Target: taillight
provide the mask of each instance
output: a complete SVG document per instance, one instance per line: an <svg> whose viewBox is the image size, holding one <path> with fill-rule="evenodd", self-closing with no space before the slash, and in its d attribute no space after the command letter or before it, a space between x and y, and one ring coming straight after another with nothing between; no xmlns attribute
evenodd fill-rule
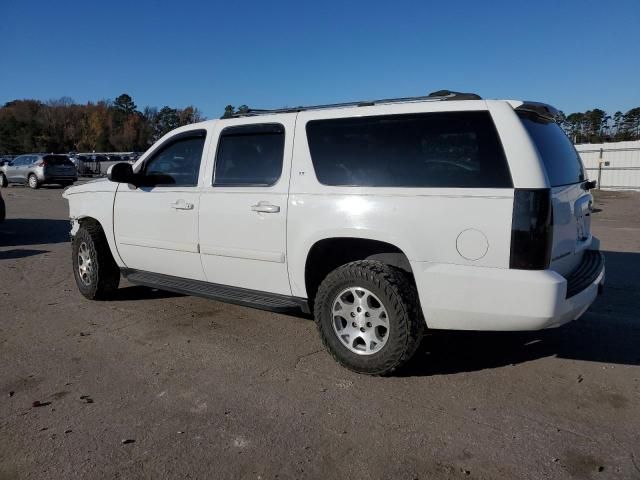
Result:
<svg viewBox="0 0 640 480"><path fill-rule="evenodd" d="M510 258L510 268L515 269L540 270L548 268L550 263L553 232L553 216L550 189L515 189L512 222Z"/></svg>
<svg viewBox="0 0 640 480"><path fill-rule="evenodd" d="M42 160L37 163L36 162L36 166L41 167L48 165L47 164L45 160Z"/></svg>

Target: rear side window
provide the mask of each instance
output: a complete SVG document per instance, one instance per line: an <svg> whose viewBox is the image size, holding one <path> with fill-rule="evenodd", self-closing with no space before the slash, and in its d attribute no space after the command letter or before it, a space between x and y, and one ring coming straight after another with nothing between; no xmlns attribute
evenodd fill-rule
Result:
<svg viewBox="0 0 640 480"><path fill-rule="evenodd" d="M311 157L318 180L325 185L340 186L490 188L511 188L512 182L506 159L496 130L489 113L484 111L470 112L447 112L401 115L378 116L309 121L306 128Z"/></svg>
<svg viewBox="0 0 640 480"><path fill-rule="evenodd" d="M73 165L70 159L65 155L49 155L42 158L48 165L56 166L67 165Z"/></svg>
<svg viewBox="0 0 640 480"><path fill-rule="evenodd" d="M281 124L260 124L225 128L221 133L216 158L213 185L218 186L270 186L275 184L281 175L284 151L285 130Z"/></svg>
<svg viewBox="0 0 640 480"><path fill-rule="evenodd" d="M519 113L522 122L534 143L543 161L550 183L553 187L577 183L585 180L584 169L580 158L572 143L556 122L544 119L536 115L524 113Z"/></svg>

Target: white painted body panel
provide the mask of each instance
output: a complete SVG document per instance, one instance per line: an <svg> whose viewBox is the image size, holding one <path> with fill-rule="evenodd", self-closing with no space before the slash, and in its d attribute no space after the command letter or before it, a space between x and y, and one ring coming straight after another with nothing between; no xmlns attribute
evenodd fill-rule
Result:
<svg viewBox="0 0 640 480"><path fill-rule="evenodd" d="M585 312L597 296L599 285L604 282L604 270L588 288L566 300L567 283L565 278L551 270L529 271L424 262L410 262L417 283L422 308L429 328L436 329L502 331L536 330L555 327L576 319Z"/></svg>
<svg viewBox="0 0 640 480"><path fill-rule="evenodd" d="M319 110L212 121L181 128L164 137L136 162L135 170L169 137L186 130L204 128L208 131L198 185L187 192L164 189L164 193L155 196L122 184L115 199L115 238L113 232L114 184L75 187L66 191L72 217L93 216L105 227L114 257L120 266L251 289L306 298L305 267L308 254L315 243L326 238L347 237L383 241L398 247L410 261L427 324L430 328L470 330L528 330L555 326L579 317L593 301L605 272L590 287L567 301L564 274L575 265L575 255L545 271L509 270L514 189L404 188L333 187L320 184L315 175L306 138L306 123L314 119L440 111L488 110L492 116L509 163L514 188L548 188L548 180L537 151L513 109L519 102L473 100L469 101L417 102ZM212 187L212 178L219 133L225 126L275 122L285 125L285 149L282 176L273 187ZM163 205L179 198L195 203L194 210L177 214ZM278 213L256 213L250 208L261 201L280 207ZM559 227L556 247L573 234L568 222L565 230ZM554 202L562 202L562 192L554 192Z"/></svg>
<svg viewBox="0 0 640 480"><path fill-rule="evenodd" d="M513 205L513 189L486 190L482 194L480 189L413 189L410 193L403 189L379 189L396 191L376 195L354 192L354 188L335 187L336 192L322 195L295 193L290 194L288 229L289 270L293 295L306 298L305 279L305 264L308 253L316 242L326 238L345 237L374 239L397 246L411 261L449 263L473 266L477 265L498 268L508 268L509 260L511 217ZM488 242L487 253L481 258L474 261L462 257L457 249L457 238L466 229L475 229L484 233Z"/></svg>
<svg viewBox="0 0 640 480"><path fill-rule="evenodd" d="M106 179L99 179L70 187L64 191L63 196L69 201L70 218L73 222L72 235L78 227L78 221L87 218L92 218L98 221L103 229L113 256L119 267L123 268L126 266L120 257L117 249L113 232L113 202L118 184L111 182Z"/></svg>
<svg viewBox="0 0 640 480"><path fill-rule="evenodd" d="M118 250L123 261L128 268L199 280L204 280L198 247L198 230L199 194L198 187L174 188L170 187L138 188L120 183L114 202L114 233ZM191 203L194 207L190 210L173 209L172 204L179 201Z"/></svg>
<svg viewBox="0 0 640 480"><path fill-rule="evenodd" d="M199 223L202 265L208 282L286 295L291 295L286 259L287 200L295 121L295 115L271 115L267 120L261 117L233 119L218 123L214 129L201 197ZM280 178L274 186L244 186L230 187L212 186L215 155L220 133L225 127L265 122L282 124L285 128L285 138L283 166ZM262 203L278 207L280 211L272 213L261 213L252 210L252 206Z"/></svg>
<svg viewBox="0 0 640 480"><path fill-rule="evenodd" d="M590 205L593 199L592 195L584 191L578 184L551 188L554 216L553 244L550 269L564 275L568 274L576 268L582 259L584 251L592 246L592 238L590 227L591 222ZM585 239L577 239L577 226L579 222L585 235Z"/></svg>
<svg viewBox="0 0 640 480"><path fill-rule="evenodd" d="M289 271L293 296L307 297L304 268L308 252L316 242L325 238L340 237L364 238L382 241L395 245L412 261L427 261L483 265L508 268L513 189L347 187L322 185L316 177L306 137L306 125L309 121L327 118L424 112L488 110L487 101L479 101L414 103L365 107L351 108L300 112L296 124L296 141L293 154L288 226ZM477 229L486 236L489 244L487 252L482 258L474 262L464 258L456 250L457 237L466 229ZM538 165L535 149L529 151L517 143L510 148L517 151L506 154L533 155L536 164L532 176L543 182L544 178L535 169ZM525 178L528 171L523 167L515 173ZM507 105L514 117L513 109Z"/></svg>

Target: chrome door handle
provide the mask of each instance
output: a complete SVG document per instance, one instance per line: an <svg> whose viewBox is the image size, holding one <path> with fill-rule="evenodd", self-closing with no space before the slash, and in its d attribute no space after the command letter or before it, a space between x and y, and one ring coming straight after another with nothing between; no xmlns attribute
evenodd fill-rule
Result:
<svg viewBox="0 0 640 480"><path fill-rule="evenodd" d="M195 207L193 203L186 202L182 200L179 200L171 204L171 207L177 210L191 210Z"/></svg>
<svg viewBox="0 0 640 480"><path fill-rule="evenodd" d="M276 205L269 204L268 202L262 201L256 204L251 206L251 210L256 212L265 213L277 213L280 211L280 207Z"/></svg>

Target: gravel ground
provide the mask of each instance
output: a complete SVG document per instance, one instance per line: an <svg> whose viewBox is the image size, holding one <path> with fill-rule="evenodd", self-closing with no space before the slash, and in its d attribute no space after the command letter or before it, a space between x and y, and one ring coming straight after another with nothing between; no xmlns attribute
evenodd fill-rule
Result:
<svg viewBox="0 0 640 480"><path fill-rule="evenodd" d="M399 376L384 379L360 376L338 367L322 349L314 325L308 318L275 314L123 284L115 301L90 303L77 292L71 271L67 208L60 189L4 188L8 219L0 228L0 478L92 478L369 478L640 479L640 193L598 193L593 228L607 254L607 285L604 293L581 320L555 330L520 334L434 333L428 336L414 362Z"/></svg>

